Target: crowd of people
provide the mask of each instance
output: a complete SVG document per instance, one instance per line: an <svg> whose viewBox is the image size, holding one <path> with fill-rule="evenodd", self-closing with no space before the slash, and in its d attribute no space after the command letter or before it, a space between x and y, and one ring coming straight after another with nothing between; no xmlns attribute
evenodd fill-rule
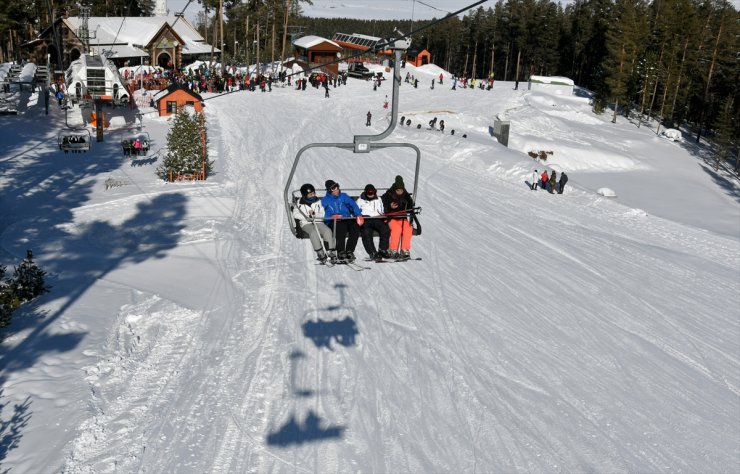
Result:
<svg viewBox="0 0 740 474"><path fill-rule="evenodd" d="M557 193L558 194L562 194L565 188L568 178L567 174L563 171L560 175L560 180L558 181L557 173L555 170L551 170L549 176L546 169L540 174L536 168L532 174L529 184L531 190L537 190L539 188L547 191L551 194Z"/></svg>
<svg viewBox="0 0 740 474"><path fill-rule="evenodd" d="M367 184L356 201L341 190L339 183L330 179L325 182L326 195L321 199L317 196L315 188L310 182L300 187L301 197L293 211L293 216L297 223L298 231L304 232L308 235L318 260L322 263L351 263L356 260L355 251L360 238L369 260L379 261L384 259L405 260L410 259L411 241L413 233L413 228L410 220L414 207L413 199L406 189L403 179L399 174L387 191L381 197L373 184ZM377 247L374 240L375 232L380 237Z"/></svg>

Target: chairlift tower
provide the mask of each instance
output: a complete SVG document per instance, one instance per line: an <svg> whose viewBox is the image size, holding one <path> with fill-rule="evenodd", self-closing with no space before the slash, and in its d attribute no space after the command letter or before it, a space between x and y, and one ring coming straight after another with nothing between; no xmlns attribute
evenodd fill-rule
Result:
<svg viewBox="0 0 740 474"><path fill-rule="evenodd" d="M85 46L86 53L89 53L90 49L90 39L96 39L97 31L94 31L91 36L89 29L89 20L91 9L91 7L87 6L81 6L80 11L81 23L79 29L78 27L77 35L84 44Z"/></svg>

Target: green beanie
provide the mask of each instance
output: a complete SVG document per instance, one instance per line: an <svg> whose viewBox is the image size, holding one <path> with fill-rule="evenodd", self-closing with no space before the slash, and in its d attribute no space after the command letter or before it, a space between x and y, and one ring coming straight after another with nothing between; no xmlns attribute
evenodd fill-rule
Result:
<svg viewBox="0 0 740 474"><path fill-rule="evenodd" d="M395 189L405 189L404 181L403 180L402 176L398 175L397 175L394 182L393 187Z"/></svg>

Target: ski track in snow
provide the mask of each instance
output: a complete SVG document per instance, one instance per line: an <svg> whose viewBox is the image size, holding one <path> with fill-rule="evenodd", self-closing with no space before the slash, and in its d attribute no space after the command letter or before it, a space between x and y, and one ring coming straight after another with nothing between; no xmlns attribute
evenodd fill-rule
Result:
<svg viewBox="0 0 740 474"><path fill-rule="evenodd" d="M388 122L380 103L391 87L386 83L376 95L359 81L331 91L333 97L353 93L361 101L323 99L323 92L277 89L270 94L233 94L206 102L210 148L217 161L216 175L203 185L165 187L140 183L136 172L127 176L142 193L79 206L53 236L88 236L84 251L91 255L157 249L173 274L161 282L158 260L127 263L100 276L107 283L131 290L131 301L120 308L106 340L83 370L89 393L87 416L66 449L63 471L74 474L132 472L536 472L729 471L738 463L737 401L740 396L737 310L730 308L740 290L738 241L662 219L596 196L575 184L564 196L530 191L522 184L532 170L529 159L490 142L486 128L490 102L472 103L469 119L441 99L425 101L427 91L402 88L401 114L423 124L444 110L448 128L468 129L469 139L400 126L389 140L417 143L423 156L418 196L424 233L413 241L413 252L424 260L392 265L374 265L362 272L316 265L309 242L295 240L287 229L281 194L296 151L309 142L350 142L353 134L382 132ZM324 179L337 179L345 188L389 185L398 172L411 184L409 159L401 154L386 153L386 161L320 150L303 162L293 189L308 179L321 191ZM173 191L187 199L189 213L172 248L115 227L136 214L137 205ZM567 119L598 128L598 120L554 109L539 97L528 102L512 94L494 104L521 116L520 137L546 128L557 142L569 135ZM86 225L104 214L110 221L109 231L90 234ZM589 145L592 130L569 142L572 147ZM366 105L373 110L373 128L362 127ZM21 235L25 221L4 229L7 236ZM18 253L25 243L4 239L4 246ZM631 147L616 143L615 155Z"/></svg>

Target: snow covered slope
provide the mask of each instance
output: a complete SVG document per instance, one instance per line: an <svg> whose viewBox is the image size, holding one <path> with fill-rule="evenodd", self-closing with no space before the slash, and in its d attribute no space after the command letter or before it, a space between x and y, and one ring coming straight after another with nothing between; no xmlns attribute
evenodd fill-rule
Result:
<svg viewBox="0 0 740 474"><path fill-rule="evenodd" d="M374 92L368 82L351 80L325 100L323 91L274 88L273 93L238 93L208 100L206 110L215 174L205 183L161 184L152 173L156 164L122 158L114 131L88 155L64 155L54 149L60 114L52 111L56 126L29 126L44 115L35 107L17 119L1 118L4 131L0 163L3 206L2 245L9 264L31 247L49 273L53 291L22 311L2 347L3 421L18 431L3 431L4 466L20 472L443 472L666 471L713 472L735 470L740 462L739 368L740 214L737 185L713 174L689 149L653 137L652 131L588 114L587 99L560 98L555 107L546 98L498 81L492 91L402 86L400 114L412 120L412 127L398 128L388 141L415 143L424 153L418 196L424 233L412 243L412 253L423 261L376 265L364 272L315 265L309 243L292 238L282 205L282 191L296 151L309 142L351 142L354 134L366 134L365 114L372 111L374 133L385 129L387 82ZM414 159L402 153L362 155L317 151L303 159L294 188L308 180L321 189L328 178L347 188L390 185L398 173L409 183ZM562 196L530 191L525 183L534 168L542 169L524 151L554 149L551 161L569 173L571 185ZM512 119L511 149L500 146L488 135L495 115L506 111ZM659 191L628 186L631 178L649 181L652 172L670 179L687 199L677 202L669 185ZM144 119L155 149L163 144L168 123L150 116ZM425 129L434 116L446 120L446 134ZM617 201L595 194L599 186L617 190ZM125 185L104 190L108 177Z"/></svg>

